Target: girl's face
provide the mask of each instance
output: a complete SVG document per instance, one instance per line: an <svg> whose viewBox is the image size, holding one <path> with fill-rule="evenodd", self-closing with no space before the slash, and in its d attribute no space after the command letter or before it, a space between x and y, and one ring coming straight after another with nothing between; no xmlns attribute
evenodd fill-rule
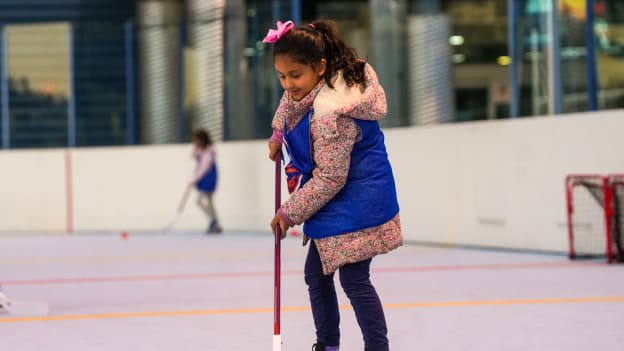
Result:
<svg viewBox="0 0 624 351"><path fill-rule="evenodd" d="M202 140L198 138L193 138L192 141L193 145L198 148L203 148L204 146Z"/></svg>
<svg viewBox="0 0 624 351"><path fill-rule="evenodd" d="M280 80L281 86L290 93L294 100L299 101L305 97L317 84L325 72L326 60L322 59L317 65L309 65L300 63L293 60L287 55L277 55L274 59L274 66Z"/></svg>

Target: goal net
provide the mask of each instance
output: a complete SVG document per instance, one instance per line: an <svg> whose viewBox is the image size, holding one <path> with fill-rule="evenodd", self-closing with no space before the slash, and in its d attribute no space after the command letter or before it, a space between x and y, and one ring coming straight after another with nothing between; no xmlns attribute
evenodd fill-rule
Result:
<svg viewBox="0 0 624 351"><path fill-rule="evenodd" d="M621 254L624 242L621 233L624 223L624 176L578 175L571 175L566 178L566 187L569 241L569 257L572 259L605 257L609 262L620 261L624 258Z"/></svg>

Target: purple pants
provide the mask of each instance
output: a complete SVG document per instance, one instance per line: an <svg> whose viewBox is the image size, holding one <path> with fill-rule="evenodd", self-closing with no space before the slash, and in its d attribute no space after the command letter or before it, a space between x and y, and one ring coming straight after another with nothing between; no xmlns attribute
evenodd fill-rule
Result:
<svg viewBox="0 0 624 351"><path fill-rule="evenodd" d="M389 351L389 346L387 336L387 328L382 304L369 278L371 259L363 261L347 265L339 268L339 277L342 288L349 299L354 311L363 336L366 351ZM313 240L311 240L304 271L306 285L307 283L316 331L317 342L330 346L338 346L340 341L340 332L339 328L340 318L337 297L333 279L335 274L327 275L323 274L321 262L318 251Z"/></svg>

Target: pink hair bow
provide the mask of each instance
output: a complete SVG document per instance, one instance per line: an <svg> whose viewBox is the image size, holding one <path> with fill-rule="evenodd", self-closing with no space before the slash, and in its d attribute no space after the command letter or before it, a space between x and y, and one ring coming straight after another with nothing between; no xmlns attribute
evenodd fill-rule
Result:
<svg viewBox="0 0 624 351"><path fill-rule="evenodd" d="M282 23L281 21L277 21L277 29L269 29L268 34L263 38L263 43L274 43L282 37L287 33L295 26L292 20Z"/></svg>

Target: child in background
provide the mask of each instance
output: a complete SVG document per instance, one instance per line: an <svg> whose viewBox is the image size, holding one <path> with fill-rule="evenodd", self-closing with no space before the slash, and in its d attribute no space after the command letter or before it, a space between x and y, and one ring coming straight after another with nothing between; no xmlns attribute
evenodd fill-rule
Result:
<svg viewBox="0 0 624 351"><path fill-rule="evenodd" d="M370 280L370 268L372 257L389 251L402 245L399 211L394 179L384 144L384 137L378 123L386 114L385 94L372 67L364 61L357 58L355 51L347 46L339 35L334 22L323 20L304 26L295 27L292 21L277 24L277 29L270 29L263 42L273 43L274 66L282 86L285 90L272 122L274 132L269 142L269 156L273 161L284 143L291 160L286 167L290 197L281 207L271 222L273 233L279 225L283 239L289 227L303 223L304 246L308 237L312 238L305 263L304 274L308 289L316 332L316 342L313 346L313 351L337 351L340 343L339 310L333 275L338 270L341 285L351 303L363 336L365 351L389 351L387 328L382 304Z"/></svg>
<svg viewBox="0 0 624 351"><path fill-rule="evenodd" d="M190 185L196 187L199 193L198 200L198 205L205 213L208 218L209 222L207 233L212 234L222 233L222 228L220 227L213 201L213 194L216 190L218 175L217 177L216 152L211 139L207 131L201 129L194 131L192 136L193 150L193 158L198 162Z"/></svg>

